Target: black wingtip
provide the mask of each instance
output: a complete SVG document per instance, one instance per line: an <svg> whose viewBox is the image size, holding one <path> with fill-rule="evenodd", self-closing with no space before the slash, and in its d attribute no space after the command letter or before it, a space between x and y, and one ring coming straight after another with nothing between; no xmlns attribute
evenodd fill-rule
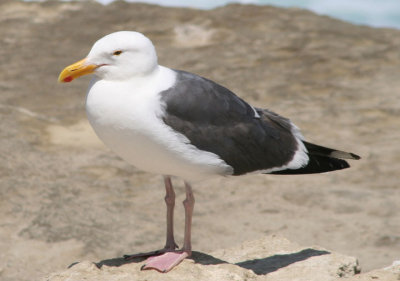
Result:
<svg viewBox="0 0 400 281"><path fill-rule="evenodd" d="M304 167L298 169L277 171L271 174L304 174L323 173L338 170L349 168L350 166L348 162L343 159L358 160L362 158L359 155L352 153L333 149L317 145L303 141L308 151L309 160L308 164Z"/></svg>
<svg viewBox="0 0 400 281"><path fill-rule="evenodd" d="M359 155L352 153L326 147L303 141L304 144L310 155L317 155L334 158L341 159L342 159L358 160L362 158Z"/></svg>
<svg viewBox="0 0 400 281"><path fill-rule="evenodd" d="M310 159L306 166L298 169L289 169L280 171L272 172L271 174L289 175L302 174L312 174L330 172L332 171L346 169L350 167L349 163L345 160L317 155L309 155Z"/></svg>
<svg viewBox="0 0 400 281"><path fill-rule="evenodd" d="M356 160L360 160L362 158L360 156L353 153L348 153L351 155L352 159Z"/></svg>

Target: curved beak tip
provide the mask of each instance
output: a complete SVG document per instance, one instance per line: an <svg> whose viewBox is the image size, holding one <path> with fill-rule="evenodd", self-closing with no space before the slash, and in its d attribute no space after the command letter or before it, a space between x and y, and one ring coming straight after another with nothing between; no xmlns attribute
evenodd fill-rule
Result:
<svg viewBox="0 0 400 281"><path fill-rule="evenodd" d="M97 67L97 65L91 64L87 64L86 62L86 58L64 68L61 72L58 78L58 82L64 83L65 82L70 82L76 78L77 78L84 75L93 73L94 71Z"/></svg>
<svg viewBox="0 0 400 281"><path fill-rule="evenodd" d="M61 81L66 82L70 82L74 79L73 78L72 76L68 76Z"/></svg>
<svg viewBox="0 0 400 281"><path fill-rule="evenodd" d="M61 77L61 74L58 79L58 82L63 83L67 82L71 82L74 78L71 76Z"/></svg>

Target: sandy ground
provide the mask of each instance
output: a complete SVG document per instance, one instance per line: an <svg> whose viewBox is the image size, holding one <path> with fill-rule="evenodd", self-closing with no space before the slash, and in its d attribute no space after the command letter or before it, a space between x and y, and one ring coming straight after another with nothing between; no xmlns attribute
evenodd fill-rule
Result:
<svg viewBox="0 0 400 281"><path fill-rule="evenodd" d="M234 5L209 11L165 8L119 2L105 7L95 3L21 3L14 1L2 1L0 8L0 280L33 280L83 259L97 261L117 257L123 254L160 248L164 243L165 207L163 201L164 191L161 177L140 171L122 161L99 142L85 119L84 107L85 91L90 78L85 77L67 85L57 84L57 76L63 67L85 56L96 39L115 30L137 30L149 36L157 47L160 64L197 73L223 84L254 105L271 109L292 119L310 141L360 154L364 159L352 163L352 169L322 175L298 176L272 176L260 175L215 179L194 184L196 203L193 225L193 248L202 252L238 245L244 241L258 239L268 234L280 234L301 245L316 245L359 258L363 272L385 266L400 258L400 193L398 172L400 168L400 81L397 76L400 71L400 31L356 26L300 10ZM176 211L176 237L181 244L183 233L183 207L178 203ZM178 202L184 200L184 189L181 181L175 179Z"/></svg>

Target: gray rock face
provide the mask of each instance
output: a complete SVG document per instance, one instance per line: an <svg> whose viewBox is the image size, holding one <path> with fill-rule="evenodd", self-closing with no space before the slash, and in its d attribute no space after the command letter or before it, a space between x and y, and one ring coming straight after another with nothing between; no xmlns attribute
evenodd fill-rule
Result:
<svg viewBox="0 0 400 281"><path fill-rule="evenodd" d="M35 280L50 273L65 270L66 266L78 260L98 261L131 253L153 250L163 246L165 217L161 177L139 171L120 160L100 143L87 123L84 110L85 91L90 78L84 77L66 85L57 84L57 76L63 67L85 56L95 40L115 30L138 30L152 39L157 48L160 64L197 73L224 85L255 106L268 108L291 119L299 126L307 140L360 154L364 158L345 171L320 175L284 177L263 175L211 180L193 185L196 198L193 231L193 248L202 253L212 253L216 249L228 249L245 241L254 241L269 234L279 234L301 245L320 245L327 249L358 257L363 271L381 268L399 259L400 195L398 172L400 168L400 78L400 31L357 26L297 9L234 5L206 11L162 7L118 2L105 6L92 2L57 2L29 3L6 0L0 4L0 279L10 281ZM230 261L227 257L217 256L230 263L218 265L236 268L238 272L260 278L254 271L234 264L249 260L244 258ZM176 235L180 242L183 234L183 209L176 206ZM177 201L184 199L182 184L176 180ZM289 254L278 251L269 255L261 255L252 259L263 259L272 255ZM309 258L303 262L326 258L331 255L322 255ZM345 275L351 267L344 266L341 274ZM281 271L267 272L267 278ZM194 263L195 270L205 267ZM121 266L125 270L135 264ZM296 261L285 268L296 266ZM110 272L119 268L109 267Z"/></svg>

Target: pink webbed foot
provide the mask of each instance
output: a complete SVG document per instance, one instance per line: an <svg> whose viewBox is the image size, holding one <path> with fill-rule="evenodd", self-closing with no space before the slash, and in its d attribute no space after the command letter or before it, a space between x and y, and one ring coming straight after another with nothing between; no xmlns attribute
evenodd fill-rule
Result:
<svg viewBox="0 0 400 281"><path fill-rule="evenodd" d="M146 261L145 265L142 266L141 270L154 269L160 272L165 273L169 271L177 265L182 261L190 255L187 252L183 251L176 251L172 252L165 252L164 254L157 256L149 257Z"/></svg>

